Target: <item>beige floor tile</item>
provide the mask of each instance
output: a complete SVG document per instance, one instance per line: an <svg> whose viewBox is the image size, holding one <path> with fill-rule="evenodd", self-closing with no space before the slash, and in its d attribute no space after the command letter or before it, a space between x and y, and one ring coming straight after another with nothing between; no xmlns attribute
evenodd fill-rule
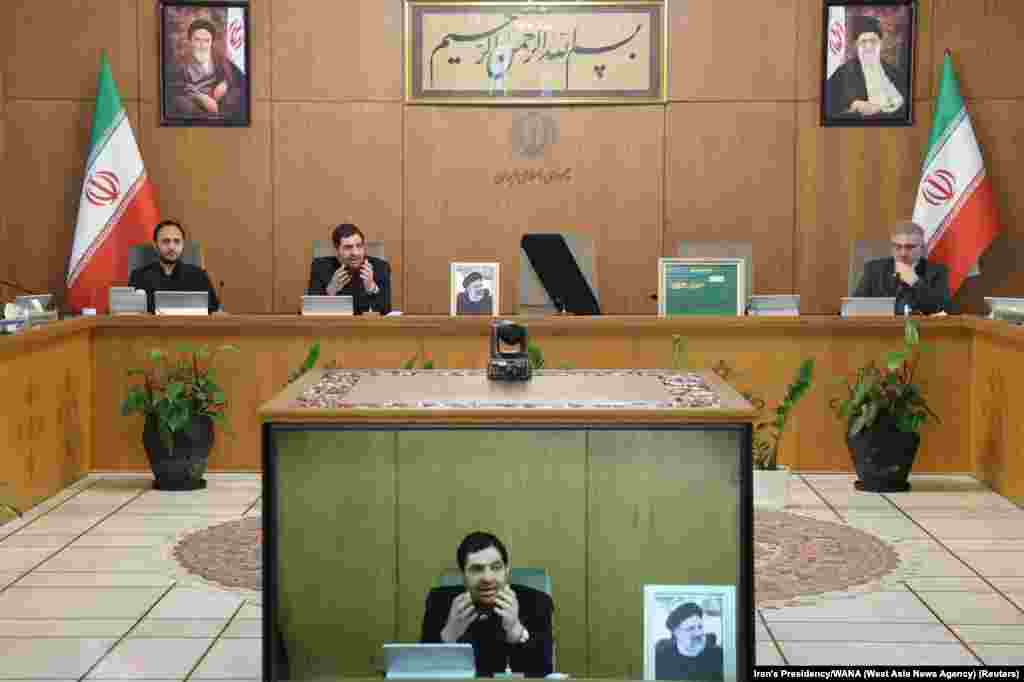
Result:
<svg viewBox="0 0 1024 682"><path fill-rule="evenodd" d="M162 534L158 533L125 535L103 534L95 532L89 532L75 539L71 546L76 549L88 547L97 548L120 547L160 547L173 541L176 537L175 533L168 533Z"/></svg>
<svg viewBox="0 0 1024 682"><path fill-rule="evenodd" d="M1008 600L997 594L954 593L948 592L933 593L920 591L919 596L931 607L942 621L951 625L983 625L987 624L1024 625L1024 613Z"/></svg>
<svg viewBox="0 0 1024 682"><path fill-rule="evenodd" d="M952 551L956 553L965 552L1024 552L1024 539L992 539L983 538L979 539L953 539L945 541L944 544Z"/></svg>
<svg viewBox="0 0 1024 682"><path fill-rule="evenodd" d="M869 509L892 510L896 511L896 507L887 500L884 496L871 493L865 493L854 490L851 485L849 489L841 488L815 488L829 505L836 507L860 509Z"/></svg>
<svg viewBox="0 0 1024 682"><path fill-rule="evenodd" d="M987 579L993 586L1000 590L1008 592L1024 592L1024 577L991 577Z"/></svg>
<svg viewBox="0 0 1024 682"><path fill-rule="evenodd" d="M792 514L821 521L841 524L845 525L844 519L827 507L788 507L785 511Z"/></svg>
<svg viewBox="0 0 1024 682"><path fill-rule="evenodd" d="M956 554L984 577L1024 577L1024 552L965 552L961 551Z"/></svg>
<svg viewBox="0 0 1024 682"><path fill-rule="evenodd" d="M930 611L910 592L878 592L848 597L838 597L826 600L818 605L792 607L764 610L764 614L770 628L774 628L777 622L839 621L851 623L858 622L875 623L879 622L902 623L936 623L937 621Z"/></svg>
<svg viewBox="0 0 1024 682"><path fill-rule="evenodd" d="M774 643L770 642L757 642L755 652L755 665L762 666L780 666L785 665L785 661Z"/></svg>
<svg viewBox="0 0 1024 682"><path fill-rule="evenodd" d="M17 547L22 548L46 548L55 551L67 546L79 536L62 534L56 535L36 535L20 533L15 533L0 541L0 549L4 549Z"/></svg>
<svg viewBox="0 0 1024 682"><path fill-rule="evenodd" d="M779 646L790 665L920 665L922 661L927 661L929 665L976 665L977 661L961 644L907 643L807 642L783 642Z"/></svg>
<svg viewBox="0 0 1024 682"><path fill-rule="evenodd" d="M236 613L242 605L243 598L232 593L207 589L176 586L162 598L149 615L153 618L215 618L228 619Z"/></svg>
<svg viewBox="0 0 1024 682"><path fill-rule="evenodd" d="M262 620L263 616L262 605L247 602L241 609L236 617L240 619L255 619Z"/></svg>
<svg viewBox="0 0 1024 682"><path fill-rule="evenodd" d="M915 520L929 532L941 540L989 538L1012 539L1024 538L1024 519L973 519L933 518L919 514L914 516Z"/></svg>
<svg viewBox="0 0 1024 682"><path fill-rule="evenodd" d="M98 534L117 535L133 535L151 533L165 534L205 528L237 518L239 515L223 516L188 516L154 515L148 516L136 515L116 514L97 526L91 531Z"/></svg>
<svg viewBox="0 0 1024 682"><path fill-rule="evenodd" d="M192 679L259 678L262 674L262 640L256 639L219 639L195 671Z"/></svg>
<svg viewBox="0 0 1024 682"><path fill-rule="evenodd" d="M220 635L227 623L227 619L211 619L189 618L171 619L153 618L147 617L131 632L130 637L169 638L202 638L213 639Z"/></svg>
<svg viewBox="0 0 1024 682"><path fill-rule="evenodd" d="M2 666L1 677L10 679L25 678L55 678L78 679L107 652L116 640L108 638L104 639L71 638L63 639L0 638L0 659Z"/></svg>
<svg viewBox="0 0 1024 682"><path fill-rule="evenodd" d="M977 643L988 644L1011 644L1024 645L1024 625L953 625L952 628L963 641L969 644Z"/></svg>
<svg viewBox="0 0 1024 682"><path fill-rule="evenodd" d="M131 638L121 641L116 647L85 679L152 679L179 680L184 678L206 652L212 643L210 639Z"/></svg>
<svg viewBox="0 0 1024 682"><path fill-rule="evenodd" d="M90 547L72 547L62 551L44 563L40 568L47 571L147 572L160 570L166 568L166 562L162 560L159 553L150 547L108 547L104 548Z"/></svg>
<svg viewBox="0 0 1024 682"><path fill-rule="evenodd" d="M33 568L55 553L55 548L5 548L0 545L0 571L7 572L23 572Z"/></svg>
<svg viewBox="0 0 1024 682"><path fill-rule="evenodd" d="M90 516L83 516L71 514L59 514L55 513L46 515L27 525L18 531L18 535L79 535L86 532L101 522L104 517L100 515Z"/></svg>
<svg viewBox="0 0 1024 682"><path fill-rule="evenodd" d="M1007 598L1015 604L1016 604L1018 608L1024 610L1024 591L1019 592L1004 592Z"/></svg>
<svg viewBox="0 0 1024 682"><path fill-rule="evenodd" d="M902 509L915 513L919 510L929 509L1019 511L1017 507L1010 501L994 493L984 492L949 493L944 492L917 492L904 496L889 495L889 499Z"/></svg>
<svg viewBox="0 0 1024 682"><path fill-rule="evenodd" d="M252 619L243 619L236 618L231 623L222 636L229 638L261 638L263 625L262 620Z"/></svg>
<svg viewBox="0 0 1024 682"><path fill-rule="evenodd" d="M984 593L994 593L993 587L979 577L921 577L919 578L909 578L905 581L909 587L915 591L922 592L961 592Z"/></svg>
<svg viewBox="0 0 1024 682"><path fill-rule="evenodd" d="M922 529L911 520L903 516L876 516L856 513L863 510L851 509L849 514L845 514L847 524L853 527L883 538L925 538L929 536Z"/></svg>
<svg viewBox="0 0 1024 682"><path fill-rule="evenodd" d="M0 590L13 583L25 574L23 571L2 571L0 574Z"/></svg>
<svg viewBox="0 0 1024 682"><path fill-rule="evenodd" d="M53 572L37 570L30 573L18 582L18 586L49 587L165 587L172 585L176 581L173 577L160 572Z"/></svg>
<svg viewBox="0 0 1024 682"><path fill-rule="evenodd" d="M956 639L945 626L937 622L927 623L855 623L833 622L774 622L772 626L772 633L777 641L835 642L916 643L957 643Z"/></svg>
<svg viewBox="0 0 1024 682"><path fill-rule="evenodd" d="M160 588L140 588L128 587L106 588L62 588L22 587L19 583L0 592L0 614L7 618L17 619L38 618L92 618L137 619L142 616L164 591Z"/></svg>
<svg viewBox="0 0 1024 682"><path fill-rule="evenodd" d="M129 631L137 623L136 619L93 619L71 618L47 619L5 619L0 619L0 637L35 637L39 638L56 637L99 638L119 638Z"/></svg>
<svg viewBox="0 0 1024 682"><path fill-rule="evenodd" d="M942 551L914 552L904 553L897 549L900 554L901 562L908 573L907 579L927 577L939 578L952 577L977 577L976 573L955 556L947 552Z"/></svg>
<svg viewBox="0 0 1024 682"><path fill-rule="evenodd" d="M999 666L1024 666L1024 647L1018 644L1007 645L987 644L980 644L972 647L976 653L986 665Z"/></svg>

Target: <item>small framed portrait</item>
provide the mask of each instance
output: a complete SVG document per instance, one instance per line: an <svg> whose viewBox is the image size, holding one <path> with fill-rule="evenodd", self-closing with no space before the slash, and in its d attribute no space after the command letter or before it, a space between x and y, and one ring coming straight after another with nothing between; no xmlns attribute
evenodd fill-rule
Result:
<svg viewBox="0 0 1024 682"><path fill-rule="evenodd" d="M472 315L498 316L499 312L499 263L458 263L452 262L450 268L450 312L451 316Z"/></svg>
<svg viewBox="0 0 1024 682"><path fill-rule="evenodd" d="M248 2L160 0L160 93L162 126L250 126L251 94L250 82L249 11Z"/></svg>
<svg viewBox="0 0 1024 682"><path fill-rule="evenodd" d="M875 0L826 0L824 5L822 58L823 70L821 101L822 126L909 126L913 124L913 59L916 21L915 0L890 0L886 2Z"/></svg>
<svg viewBox="0 0 1024 682"><path fill-rule="evenodd" d="M737 679L736 588L730 585L644 585L644 680L721 680L733 682Z"/></svg>

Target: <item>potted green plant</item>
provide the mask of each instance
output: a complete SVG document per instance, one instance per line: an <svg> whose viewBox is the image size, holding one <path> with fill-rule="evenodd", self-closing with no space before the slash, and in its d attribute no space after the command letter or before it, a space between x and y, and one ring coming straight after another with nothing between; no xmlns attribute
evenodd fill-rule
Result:
<svg viewBox="0 0 1024 682"><path fill-rule="evenodd" d="M205 346L200 348L182 347L173 355L158 348L147 353L152 367L128 370L129 376L142 376L142 383L130 387L121 409L123 415L140 414L144 416L143 442L155 479L154 488L161 490L194 490L206 487L205 474L210 450L214 442L214 422L226 425L226 399L223 389L217 382L212 364L218 353L238 351L234 346L224 345L211 352Z"/></svg>
<svg viewBox="0 0 1024 682"><path fill-rule="evenodd" d="M859 490L874 492L902 492L910 489L908 477L920 443L920 429L930 418L939 419L929 407L916 380L916 371L921 349L919 328L916 322L908 318L904 324L903 350L888 352L881 368L874 362L857 370L854 380L842 379L846 389L844 397L835 399L830 403L838 417L845 422L847 443L858 479L854 486Z"/></svg>
<svg viewBox="0 0 1024 682"><path fill-rule="evenodd" d="M754 500L756 506L777 509L784 509L790 469L778 463L778 455L780 444L793 409L810 388L813 381L814 359L807 359L801 363L792 381L787 387L782 401L771 412L771 418L757 423L754 428L753 443L754 487ZM748 398L759 410L765 408L765 402L757 397L745 394Z"/></svg>

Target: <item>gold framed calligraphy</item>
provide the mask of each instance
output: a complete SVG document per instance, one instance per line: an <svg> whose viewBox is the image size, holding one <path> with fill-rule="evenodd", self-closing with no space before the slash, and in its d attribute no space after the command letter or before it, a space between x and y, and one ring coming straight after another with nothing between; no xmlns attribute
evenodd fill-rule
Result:
<svg viewBox="0 0 1024 682"><path fill-rule="evenodd" d="M649 103L666 101L666 10L664 0L640 0L556 2L430 2L407 0L405 19L405 100L410 103L479 104Z"/></svg>

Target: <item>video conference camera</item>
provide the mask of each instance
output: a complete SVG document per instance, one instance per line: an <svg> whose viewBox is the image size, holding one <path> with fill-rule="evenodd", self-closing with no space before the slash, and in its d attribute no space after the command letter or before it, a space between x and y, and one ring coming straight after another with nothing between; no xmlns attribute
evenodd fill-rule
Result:
<svg viewBox="0 0 1024 682"><path fill-rule="evenodd" d="M525 381L530 379L532 374L529 362L528 349L528 337L526 327L510 321L502 321L492 323L490 335L490 355L487 371L488 379L498 381ZM507 351L502 351L502 346L513 346L515 350Z"/></svg>

